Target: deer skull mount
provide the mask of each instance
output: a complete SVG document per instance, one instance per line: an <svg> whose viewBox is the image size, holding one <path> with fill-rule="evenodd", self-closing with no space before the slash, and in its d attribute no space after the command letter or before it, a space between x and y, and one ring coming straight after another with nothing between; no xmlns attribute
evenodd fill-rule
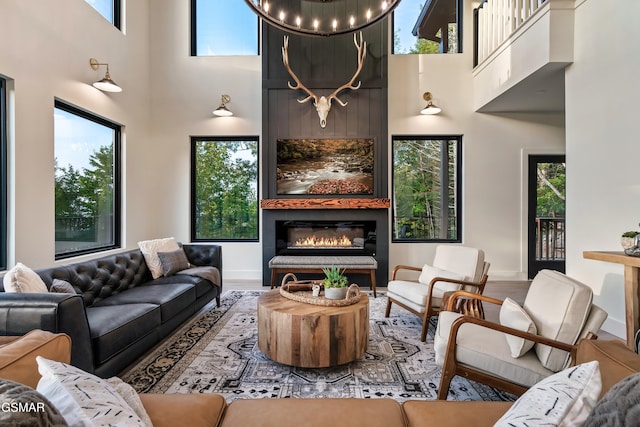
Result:
<svg viewBox="0 0 640 427"><path fill-rule="evenodd" d="M288 36L284 36L284 44L282 48L282 56L285 67L295 83L295 86L288 82L288 87L293 90L303 90L308 96L303 99L298 99L298 103L304 103L312 99L320 120L320 127L325 128L328 114L333 100L342 106L346 106L348 102L341 101L337 96L341 91L346 89L355 90L359 89L361 85L360 81L354 85L354 82L362 70L366 56L366 41L363 41L362 32L354 34L354 41L357 51L357 69L350 81L336 89L332 94L327 97L323 96L319 97L304 85L290 67L288 55Z"/></svg>

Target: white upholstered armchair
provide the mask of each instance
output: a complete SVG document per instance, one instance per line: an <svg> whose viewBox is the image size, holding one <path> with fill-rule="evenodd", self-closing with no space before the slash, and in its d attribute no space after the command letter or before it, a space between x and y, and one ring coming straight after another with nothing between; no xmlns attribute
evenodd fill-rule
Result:
<svg viewBox="0 0 640 427"><path fill-rule="evenodd" d="M533 279L522 307L508 298L503 301L481 295L473 295L455 291L448 302L448 308L452 306L458 296L475 298L500 305L500 322L496 323L466 316L449 311L442 311L439 317L434 343L436 363L443 368L437 399L446 399L451 379L457 375L520 395L537 382L565 368L571 363L579 340L597 333L607 317L607 313L592 303L593 294L590 287L557 271L543 269Z"/></svg>
<svg viewBox="0 0 640 427"><path fill-rule="evenodd" d="M481 294L487 281L490 264L484 260L484 250L456 245L438 245L436 251L432 265L426 264L422 267L399 265L393 269L391 281L387 284L387 303L385 317L389 317L392 304L394 303L415 314L422 318L423 326L420 340L425 341L431 316L437 315L445 292L461 290ZM408 272L412 272L413 277L407 278Z"/></svg>

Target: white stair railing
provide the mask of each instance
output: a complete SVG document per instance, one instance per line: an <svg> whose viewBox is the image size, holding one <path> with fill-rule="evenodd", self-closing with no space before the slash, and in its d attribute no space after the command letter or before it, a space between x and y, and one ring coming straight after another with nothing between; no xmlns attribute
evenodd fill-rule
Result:
<svg viewBox="0 0 640 427"><path fill-rule="evenodd" d="M475 65L480 64L496 50L501 43L507 39L531 16L537 11L539 7L548 0L483 0L479 7L475 9L476 51Z"/></svg>

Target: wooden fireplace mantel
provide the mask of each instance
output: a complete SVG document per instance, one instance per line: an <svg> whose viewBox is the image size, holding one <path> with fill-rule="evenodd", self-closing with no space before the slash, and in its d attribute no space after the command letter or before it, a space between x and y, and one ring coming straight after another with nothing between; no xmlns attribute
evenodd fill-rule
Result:
<svg viewBox="0 0 640 427"><path fill-rule="evenodd" d="M260 204L262 209L386 209L390 207L390 198L384 198L309 198L299 199L288 198L290 199L263 199Z"/></svg>

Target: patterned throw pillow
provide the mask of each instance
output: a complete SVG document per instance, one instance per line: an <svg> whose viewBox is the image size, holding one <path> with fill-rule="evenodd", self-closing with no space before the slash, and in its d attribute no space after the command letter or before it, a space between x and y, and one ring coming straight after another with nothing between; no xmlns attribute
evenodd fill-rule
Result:
<svg viewBox="0 0 640 427"><path fill-rule="evenodd" d="M50 289L49 288L49 292L60 293L68 293L75 294L76 292L72 285L68 282L64 280L57 279L53 279L52 285Z"/></svg>
<svg viewBox="0 0 640 427"><path fill-rule="evenodd" d="M37 273L22 263L18 262L15 266L6 273L3 279L3 283L5 292L26 293L47 293L48 291L47 286Z"/></svg>
<svg viewBox="0 0 640 427"><path fill-rule="evenodd" d="M80 425L84 426L97 425L130 426L147 426L116 390L105 380L64 363L53 361L37 356L38 370L42 377L36 389L50 400L70 425Z"/></svg>
<svg viewBox="0 0 640 427"><path fill-rule="evenodd" d="M539 382L525 392L497 422L493 427L522 427L538 425L559 426L581 426L585 421L594 407L599 396L602 386L598 361L593 361L565 369L550 376Z"/></svg>
<svg viewBox="0 0 640 427"><path fill-rule="evenodd" d="M526 311L515 301L507 297L502 304L499 315L499 320L501 325L529 333L536 334L537 330L536 325ZM505 333L505 337L509 346L512 358L519 358L529 351L534 346L535 342L511 335Z"/></svg>
<svg viewBox="0 0 640 427"><path fill-rule="evenodd" d="M143 241L138 242L138 245L144 257L146 263L154 279L160 278L163 274L162 266L157 252L168 252L180 249L180 248L174 237L166 238Z"/></svg>
<svg viewBox="0 0 640 427"><path fill-rule="evenodd" d="M67 426L67 423L60 413L45 396L30 387L19 383L4 379L0 379L0 402L2 402L2 408L0 411L0 425L7 426L37 426L48 427Z"/></svg>
<svg viewBox="0 0 640 427"><path fill-rule="evenodd" d="M174 251L166 252L158 252L158 256L161 264L164 276L169 276L173 275L179 271L184 270L190 268L190 264L184 251L181 247L180 249Z"/></svg>

